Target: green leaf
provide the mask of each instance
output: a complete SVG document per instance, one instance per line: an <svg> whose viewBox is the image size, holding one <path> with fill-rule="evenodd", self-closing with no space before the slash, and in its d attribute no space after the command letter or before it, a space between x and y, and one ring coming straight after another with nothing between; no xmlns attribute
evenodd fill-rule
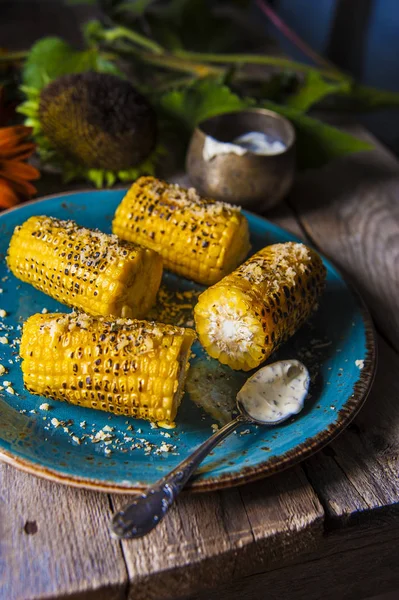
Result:
<svg viewBox="0 0 399 600"><path fill-rule="evenodd" d="M158 101L158 109L164 120L176 127L181 127L186 135L191 133L198 123L208 118L231 111L244 109L255 105L251 98L241 98L235 94L225 85L213 79L199 80L185 89L172 91L162 95ZM320 167L333 159L350 153L368 150L372 149L372 145L304 114L297 109L268 102L262 102L260 106L274 111L288 118L293 124L296 130L297 142L297 164L300 169Z"/></svg>
<svg viewBox="0 0 399 600"><path fill-rule="evenodd" d="M117 5L115 9L116 14L125 12L129 12L133 16L137 18L143 16L146 10L155 0L131 0L129 1L124 1Z"/></svg>
<svg viewBox="0 0 399 600"><path fill-rule="evenodd" d="M355 84L350 94L351 98L358 104L358 108L369 109L394 107L399 105L399 93L386 90L381 90L374 88Z"/></svg>
<svg viewBox="0 0 399 600"><path fill-rule="evenodd" d="M40 40L31 48L27 59L24 65L22 78L25 86L33 87L37 89L42 89L46 84L60 76L68 74L84 72L91 70L119 74L118 69L109 61L103 59L96 48L80 51L74 49L61 39L56 37L48 37Z"/></svg>
<svg viewBox="0 0 399 600"><path fill-rule="evenodd" d="M36 117L37 113L37 102L23 102L18 108L18 112L28 117Z"/></svg>
<svg viewBox="0 0 399 600"><path fill-rule="evenodd" d="M103 186L104 176L105 174L103 170L99 169L88 169L87 174L88 178L93 182L96 188L100 188Z"/></svg>
<svg viewBox="0 0 399 600"><path fill-rule="evenodd" d="M339 93L344 93L349 91L351 86L350 82L346 81L328 81L320 74L315 71L307 73L307 74L302 85L296 93L289 96L286 101L287 105L301 111L307 111L310 107L329 95Z"/></svg>
<svg viewBox="0 0 399 600"><path fill-rule="evenodd" d="M105 176L107 187L111 187L115 182L117 178L117 176L114 172L110 171L106 171L105 174Z"/></svg>
<svg viewBox="0 0 399 600"><path fill-rule="evenodd" d="M101 54L97 53L95 63L92 70L95 70L96 72L105 73L118 76L125 79L125 74L112 62L108 60L101 56Z"/></svg>
<svg viewBox="0 0 399 600"><path fill-rule="evenodd" d="M373 146L369 143L310 117L293 108L279 105L269 102L263 102L262 106L278 113L289 119L295 127L297 144L296 148L297 164L299 169L312 168L316 168L322 166L331 160L351 153L372 150Z"/></svg>
<svg viewBox="0 0 399 600"><path fill-rule="evenodd" d="M195 82L184 89L171 91L162 95L158 102L161 113L166 117L178 122L186 131L191 132L198 123L205 119L227 112L246 108L253 103L246 99L241 98L235 94L226 86L213 79L204 79Z"/></svg>

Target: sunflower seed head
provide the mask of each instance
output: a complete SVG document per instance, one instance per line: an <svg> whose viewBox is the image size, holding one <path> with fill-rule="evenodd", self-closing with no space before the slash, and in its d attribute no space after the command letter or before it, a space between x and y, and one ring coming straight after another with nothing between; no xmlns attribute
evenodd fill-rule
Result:
<svg viewBox="0 0 399 600"><path fill-rule="evenodd" d="M74 162L95 169L123 170L138 164L146 158L154 147L156 139L156 118L155 113L146 98L139 93L129 82L113 75L90 72L63 76L46 85L42 92L39 105L39 119L44 133L58 152Z"/></svg>

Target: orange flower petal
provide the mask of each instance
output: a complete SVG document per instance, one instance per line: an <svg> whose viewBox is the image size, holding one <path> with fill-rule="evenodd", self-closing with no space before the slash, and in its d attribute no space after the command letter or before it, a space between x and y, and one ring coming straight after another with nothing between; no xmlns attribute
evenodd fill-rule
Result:
<svg viewBox="0 0 399 600"><path fill-rule="evenodd" d="M19 126L15 126L0 128L0 151L5 146L10 147L15 146L19 144L32 133L32 128L21 125L17 125Z"/></svg>
<svg viewBox="0 0 399 600"><path fill-rule="evenodd" d="M13 181L5 179L0 179L0 181L4 181L6 185L13 189L13 190L17 196L24 200L28 199L36 193L36 188L30 183L26 181Z"/></svg>
<svg viewBox="0 0 399 600"><path fill-rule="evenodd" d="M9 147L1 148L0 146L0 160L4 161L5 160L22 160L30 157L34 151L37 146L33 143L24 143L14 148L7 148Z"/></svg>
<svg viewBox="0 0 399 600"><path fill-rule="evenodd" d="M37 190L30 182L24 181L20 181L16 182L14 181L9 183L12 187L17 195L22 197L23 199L27 199L36 194Z"/></svg>
<svg viewBox="0 0 399 600"><path fill-rule="evenodd" d="M8 208L15 205L19 203L21 199L18 196L13 189L10 184L9 184L4 180L0 179L0 209Z"/></svg>
<svg viewBox="0 0 399 600"><path fill-rule="evenodd" d="M34 180L40 178L40 173L37 169L30 165L22 162L14 161L5 161L0 163L0 177L8 179L12 181L27 180Z"/></svg>

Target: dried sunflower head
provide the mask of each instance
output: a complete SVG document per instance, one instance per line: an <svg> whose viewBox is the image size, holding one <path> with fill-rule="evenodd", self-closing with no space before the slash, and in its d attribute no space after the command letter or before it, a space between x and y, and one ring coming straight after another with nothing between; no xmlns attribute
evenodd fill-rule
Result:
<svg viewBox="0 0 399 600"><path fill-rule="evenodd" d="M46 86L40 95L39 118L43 132L53 145L68 158L91 168L118 170L127 169L138 164L147 157L155 145L156 131L156 122L155 113L145 98L135 90L130 83L113 75L90 72L60 77Z"/></svg>
<svg viewBox="0 0 399 600"><path fill-rule="evenodd" d="M25 88L29 100L19 110L29 117L25 123L32 126L37 140L41 157L44 161L61 168L67 179L83 175L100 187L104 182L110 186L118 179L126 181L136 178L140 173L152 171L151 165L144 162L154 149L156 138L156 115L149 103L129 82L116 76L103 73L87 72L62 76L48 83L41 91Z"/></svg>

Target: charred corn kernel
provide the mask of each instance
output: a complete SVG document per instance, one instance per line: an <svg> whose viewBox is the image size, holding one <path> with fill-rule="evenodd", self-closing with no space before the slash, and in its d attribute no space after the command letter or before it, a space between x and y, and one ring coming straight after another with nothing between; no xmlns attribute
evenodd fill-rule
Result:
<svg viewBox="0 0 399 600"><path fill-rule="evenodd" d="M120 318L115 320L74 313L68 314L35 314L24 323L20 352L25 386L32 393L86 407L167 424L173 424L183 393L191 345L195 338L194 330L173 326Z"/></svg>
<svg viewBox="0 0 399 600"><path fill-rule="evenodd" d="M257 253L232 273L201 294L194 310L195 322L200 341L210 355L234 369L246 371L256 367L267 358L302 325L312 312L323 289L326 271L318 254L303 244L290 242L268 246Z"/></svg>
<svg viewBox="0 0 399 600"><path fill-rule="evenodd" d="M119 240L116 235L107 235L101 232L80 227L74 221L64 221L44 216L33 216L21 226L16 228L10 243L7 260L9 267L15 276L67 305L79 308L92 315L135 317L144 317L155 301L162 275L162 258L152 250Z"/></svg>
<svg viewBox="0 0 399 600"><path fill-rule="evenodd" d="M141 244L157 251L163 258L165 268L202 284L210 285L218 281L244 260L250 248L248 225L247 220L238 207L211 200L200 198L193 189L186 189L149 177L141 177L132 186L117 209L113 223L113 232L123 239Z"/></svg>

